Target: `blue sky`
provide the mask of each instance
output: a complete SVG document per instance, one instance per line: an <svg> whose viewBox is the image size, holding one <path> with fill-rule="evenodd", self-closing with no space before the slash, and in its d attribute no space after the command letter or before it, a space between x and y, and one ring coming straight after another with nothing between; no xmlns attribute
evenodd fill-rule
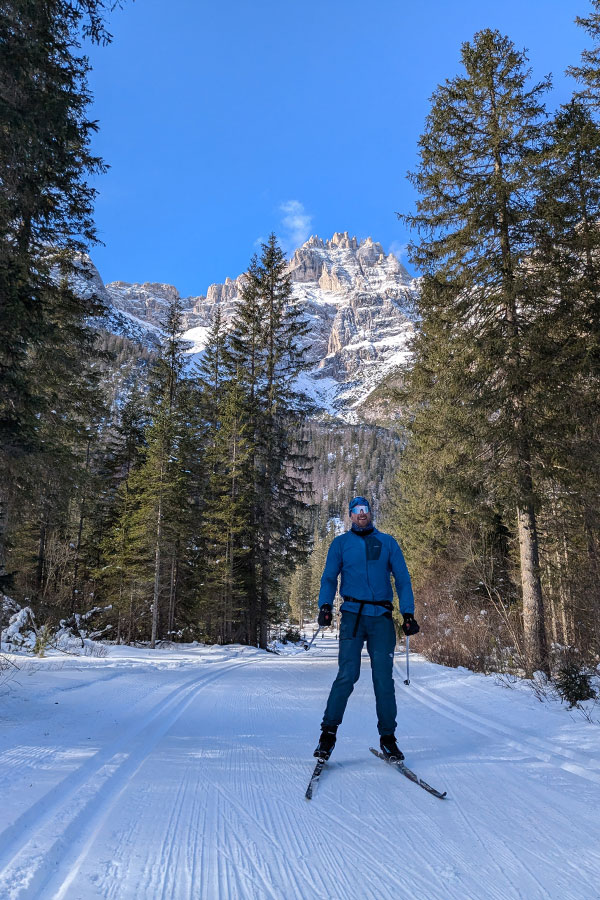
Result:
<svg viewBox="0 0 600 900"><path fill-rule="evenodd" d="M278 0L137 0L112 15L113 44L90 50L90 86L95 98L91 114L101 125L93 147L112 168L97 181L96 221L105 247L94 248L92 256L104 280L156 281L174 284L183 296L205 294L208 285L242 273L261 240L274 230L288 252L312 233L325 238L344 230L363 238L369 235L400 254L411 236L394 213L410 211L415 198L405 175L416 163L416 146L435 86L460 71L460 45L482 27L498 28L528 53L536 78L553 73L552 107L569 99L573 85L563 74L567 65L577 62L589 39L572 21L590 10L589 0L424 0L408 3L403 0Z"/></svg>

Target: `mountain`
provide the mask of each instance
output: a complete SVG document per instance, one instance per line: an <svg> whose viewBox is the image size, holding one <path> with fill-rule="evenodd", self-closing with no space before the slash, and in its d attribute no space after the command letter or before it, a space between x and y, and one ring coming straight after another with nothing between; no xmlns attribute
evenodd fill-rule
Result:
<svg viewBox="0 0 600 900"><path fill-rule="evenodd" d="M313 367L302 379L302 387L312 396L323 413L351 423L373 418L366 401L388 376L405 365L408 357L407 344L414 330L411 311L419 286L393 254L385 254L381 245L370 238L360 241L343 231L324 241L315 235L296 250L289 264L295 301L301 305L310 324L306 354ZM150 348L155 346L165 312L170 302L179 295L175 286L155 283L134 284L118 281L101 287L110 311L106 323L107 330L132 338ZM232 316L242 286L243 274L219 284L209 285L206 295L182 298L185 328L184 338L190 342L190 356L202 352L215 309L219 305L226 320ZM94 273L94 285L100 291L99 278Z"/></svg>

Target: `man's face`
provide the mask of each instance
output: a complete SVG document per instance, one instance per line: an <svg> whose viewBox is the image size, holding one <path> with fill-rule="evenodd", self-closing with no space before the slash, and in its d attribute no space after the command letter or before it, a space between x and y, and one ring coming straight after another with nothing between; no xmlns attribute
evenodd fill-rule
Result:
<svg viewBox="0 0 600 900"><path fill-rule="evenodd" d="M360 528L366 527L371 521L371 513L366 506L359 504L351 510L350 516L352 524Z"/></svg>

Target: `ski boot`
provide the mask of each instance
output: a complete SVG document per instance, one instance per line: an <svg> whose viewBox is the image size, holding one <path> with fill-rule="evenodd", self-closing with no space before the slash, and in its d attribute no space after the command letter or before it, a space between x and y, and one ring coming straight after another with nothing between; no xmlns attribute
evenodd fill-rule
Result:
<svg viewBox="0 0 600 900"><path fill-rule="evenodd" d="M313 754L314 757L325 760L328 760L334 748L336 741L337 726L323 726L319 740L319 742Z"/></svg>
<svg viewBox="0 0 600 900"><path fill-rule="evenodd" d="M404 760L404 755L398 747L397 745L395 736L393 735L385 735L380 737L380 745L382 753L386 760L393 762L398 762Z"/></svg>

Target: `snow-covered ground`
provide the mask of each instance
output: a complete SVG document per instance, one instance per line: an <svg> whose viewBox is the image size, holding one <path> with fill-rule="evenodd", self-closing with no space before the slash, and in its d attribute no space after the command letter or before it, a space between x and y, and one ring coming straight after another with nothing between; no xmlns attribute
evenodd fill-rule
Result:
<svg viewBox="0 0 600 900"><path fill-rule="evenodd" d="M600 792L599 727L554 703L540 703L528 689L507 690L490 678L434 665L416 656L411 659L411 686L404 686L403 656L398 655L396 678L399 712L398 738L409 765L434 786L449 791L447 800L435 799L368 752L378 739L367 656L331 759L310 802L304 800L320 718L336 667L336 641L317 638L313 649L279 656L241 647L146 650L110 647L108 657L30 660L14 679L0 688L0 894L2 898L157 900L382 900L513 900L598 900L600 896Z"/></svg>

